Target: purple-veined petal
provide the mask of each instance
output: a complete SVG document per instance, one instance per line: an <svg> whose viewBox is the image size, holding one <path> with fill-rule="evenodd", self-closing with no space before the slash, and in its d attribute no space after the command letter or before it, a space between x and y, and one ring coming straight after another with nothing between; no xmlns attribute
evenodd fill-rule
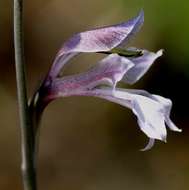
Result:
<svg viewBox="0 0 189 190"><path fill-rule="evenodd" d="M65 93L65 96L68 95L68 96L78 91L86 89L88 90L98 86L99 85L107 85L112 86L113 90L118 82L122 79L123 75L133 66L133 63L129 60L116 54L111 54L102 60L95 66L87 71L83 73L64 77L60 78L54 79L51 85L52 90L53 94L59 93L60 92L61 94Z"/></svg>
<svg viewBox="0 0 189 190"><path fill-rule="evenodd" d="M161 50L160 50L156 53L150 52L146 50L143 50L143 55L135 58L129 58L133 63L134 65L126 74L123 78L122 80L127 83L129 84L133 84L139 80L148 70L156 59L162 55L163 51Z"/></svg>
<svg viewBox="0 0 189 190"><path fill-rule="evenodd" d="M61 56L56 56L56 57L52 66L48 74L48 78L53 78L57 77L65 64L71 59L79 53L67 53L69 54L64 54Z"/></svg>
<svg viewBox="0 0 189 190"><path fill-rule="evenodd" d="M128 37L132 34L136 33L139 29L143 23L144 19L144 15L143 11L141 11L138 16L126 22L110 26L103 27L83 32L76 34L66 42L65 42L63 46L60 50L58 54L60 56L66 53L81 52L91 52L108 51L120 45L124 44Z"/></svg>
<svg viewBox="0 0 189 190"><path fill-rule="evenodd" d="M124 46L131 37L132 36L139 30L143 23L144 19L144 13L145 12L141 11L138 16L126 22L115 25L103 27L83 32L74 35L67 41L64 44L58 53L56 57L52 67L49 73L50 77L56 77L60 71L61 69L68 60L68 57L70 58L82 52L104 52L109 51L114 48L119 46ZM64 54L71 54L68 56L64 56L66 55Z"/></svg>
<svg viewBox="0 0 189 190"><path fill-rule="evenodd" d="M142 26L144 22L144 14L143 10L141 10L137 17L128 21L129 22L124 24L126 25L130 25L129 24L130 21L131 26L133 26L132 29L127 36L117 47L120 48L124 48L135 35L140 29Z"/></svg>

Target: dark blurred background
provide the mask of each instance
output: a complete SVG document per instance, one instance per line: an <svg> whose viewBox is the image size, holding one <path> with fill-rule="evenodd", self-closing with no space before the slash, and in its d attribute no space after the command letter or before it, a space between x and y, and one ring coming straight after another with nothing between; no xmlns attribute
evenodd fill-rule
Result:
<svg viewBox="0 0 189 190"><path fill-rule="evenodd" d="M28 92L30 96L46 73L52 62L56 53L64 41L74 33L86 30L93 27L112 24L127 20L137 14L142 7L145 12L145 24L131 45L156 51L162 48L165 49L163 57L158 60L145 77L131 88L142 88L154 93L170 98L173 102L172 120L184 131L180 133L168 132L168 143L157 142L152 150L140 153L139 149L144 147L147 141L146 137L139 129L135 117L130 110L103 100L87 97L71 97L52 102L43 114L38 165L38 177L39 189L52 190L58 189L75 190L121 190L125 189L136 190L185 190L189 189L189 152L188 148L189 100L188 86L189 80L189 0L153 0L149 1L145 0L68 0L34 0L25 2L24 6L25 22L25 48L28 83ZM0 189L7 190L20 190L22 185L20 173L20 134L17 109L17 103L14 62L13 39L13 0L0 0L0 128ZM84 70L96 62L100 57L96 55L82 55L66 68L65 74L74 73Z"/></svg>

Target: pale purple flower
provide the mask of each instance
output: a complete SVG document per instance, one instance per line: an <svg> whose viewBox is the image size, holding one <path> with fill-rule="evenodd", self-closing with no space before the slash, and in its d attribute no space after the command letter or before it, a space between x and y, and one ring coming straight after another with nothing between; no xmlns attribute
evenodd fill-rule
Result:
<svg viewBox="0 0 189 190"><path fill-rule="evenodd" d="M150 52L146 50L139 50L135 48L128 48L127 50L136 52L140 51L142 52L140 56L129 57L125 56L121 56L115 53L109 55L99 62L92 68L85 72L79 74L63 77L59 77L60 72L65 64L74 56L81 52L85 53L98 52L116 52L116 49L123 49L129 40L140 28L144 20L144 15L142 10L137 17L128 21L128 22L101 28L80 33L75 35L66 42L64 44L58 53L48 75L37 93L40 98L39 105L40 103L44 107L51 101L60 97L75 96L92 96L102 98L112 102L114 102L131 109L137 118L138 124L140 128L149 138L149 142L143 150L149 149L153 146L155 139L157 139L165 142L167 134L166 125L173 131L182 131L177 128L171 120L170 115L172 104L171 100L162 97L157 95L154 95L142 90L135 90L119 88L116 87L117 83L121 81L129 84L133 84L143 76L158 57L162 55L162 50L160 50L156 53Z"/></svg>

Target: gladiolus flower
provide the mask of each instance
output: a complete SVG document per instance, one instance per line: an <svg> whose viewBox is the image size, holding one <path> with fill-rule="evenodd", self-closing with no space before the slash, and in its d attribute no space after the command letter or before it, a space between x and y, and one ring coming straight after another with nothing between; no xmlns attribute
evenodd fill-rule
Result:
<svg viewBox="0 0 189 190"><path fill-rule="evenodd" d="M143 150L148 150L153 146L155 139L160 140L165 142L167 134L166 126L172 130L180 132L181 130L177 128L171 120L170 115L172 104L171 100L162 97L158 95L151 94L143 90L134 90L121 88L117 88L116 86L118 82L133 84L139 80L148 70L155 60L162 55L162 49L155 53L145 50L133 48L125 48L125 47L130 39L140 28L144 20L144 14L142 10L138 16L125 23L96 29L76 34L67 41L64 44L58 53L52 66L45 80L37 93L40 100L38 104L45 104L41 107L45 107L50 101L61 97L76 96L90 96L102 98L115 103L119 104L132 110L136 117L140 128L149 138L149 142ZM65 64L73 57L80 53L100 53L108 53L109 55L100 61L93 67L87 71L79 74L62 77L58 76Z"/></svg>

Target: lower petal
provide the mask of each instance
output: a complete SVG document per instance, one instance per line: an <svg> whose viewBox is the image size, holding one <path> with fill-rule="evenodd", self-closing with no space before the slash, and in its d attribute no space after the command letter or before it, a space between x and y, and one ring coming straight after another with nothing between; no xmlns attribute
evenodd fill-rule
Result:
<svg viewBox="0 0 189 190"><path fill-rule="evenodd" d="M149 150L154 146L155 140L155 139L150 138L147 145L142 149L141 150L141 151L145 151Z"/></svg>

